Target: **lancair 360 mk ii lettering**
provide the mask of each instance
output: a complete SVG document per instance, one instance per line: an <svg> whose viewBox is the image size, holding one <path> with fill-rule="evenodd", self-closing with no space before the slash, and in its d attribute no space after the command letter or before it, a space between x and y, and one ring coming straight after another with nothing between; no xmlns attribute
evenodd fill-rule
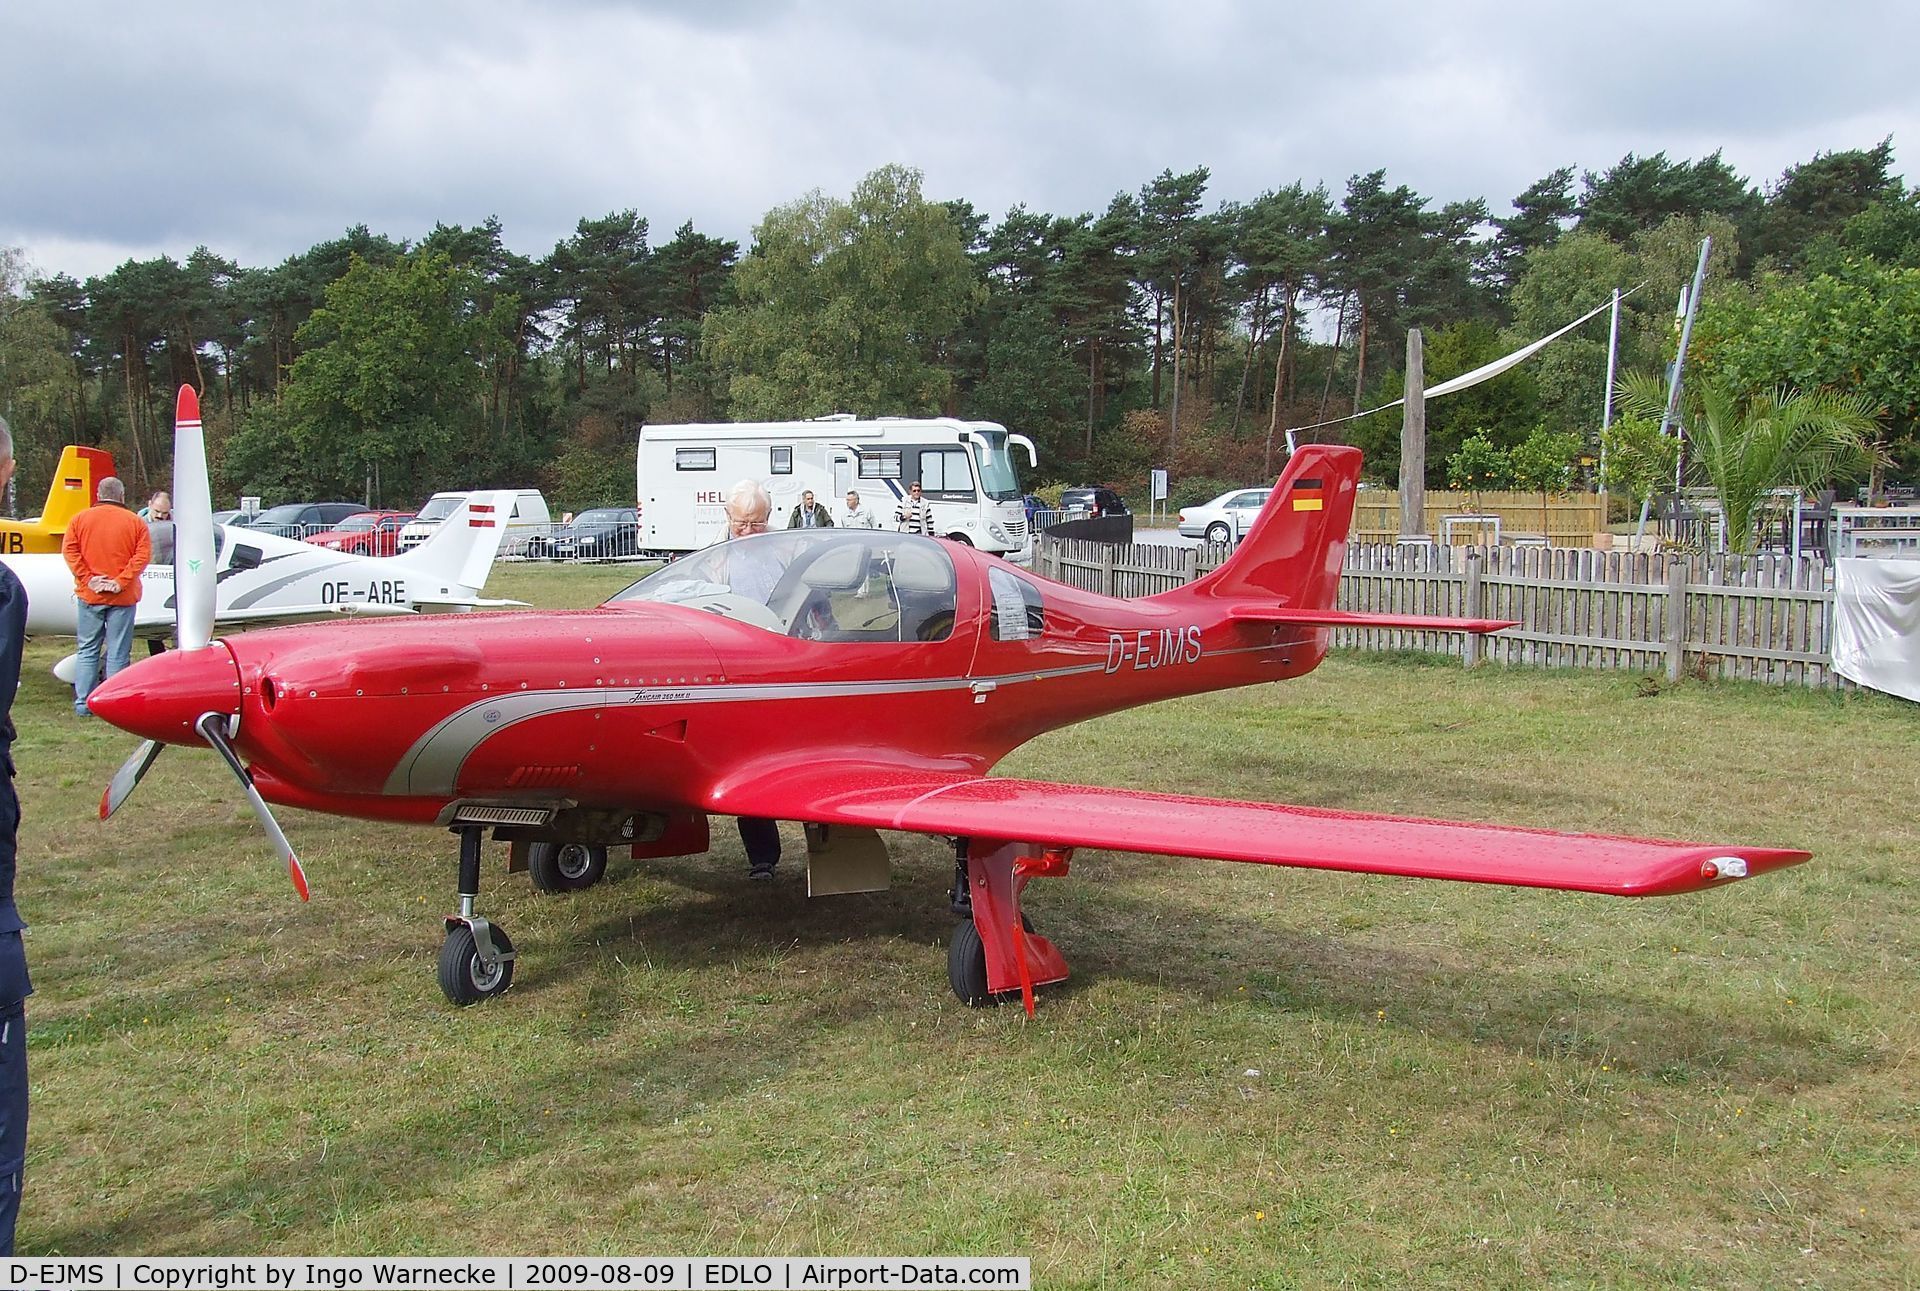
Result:
<svg viewBox="0 0 1920 1291"><path fill-rule="evenodd" d="M1118 600L1043 580L964 545L901 534L848 529L788 530L714 546L657 571L596 609L299 626L211 641L206 592L181 579L181 650L135 664L93 694L93 712L148 741L114 778L102 814L120 804L163 743L213 746L237 776L304 895L305 878L264 800L341 815L446 826L459 835L458 913L449 916L438 976L449 999L465 1005L505 990L516 964L511 940L476 911L483 832L491 830L543 890L581 889L601 877L611 846L651 858L706 852L710 812L807 822L812 893L874 890L887 882L883 829L955 839L953 990L974 1004L1064 979L1061 952L1021 917L1021 893L1032 878L1065 876L1075 849L1102 849L1635 895L1693 892L1808 859L1804 851L1569 834L988 777L998 759L1041 732L1104 713L1181 695L1299 677L1322 661L1335 625L1494 631L1504 622L1346 613L1333 609L1361 460L1355 448L1307 445L1295 453L1260 517L1225 566L1190 585L1139 600Z"/></svg>

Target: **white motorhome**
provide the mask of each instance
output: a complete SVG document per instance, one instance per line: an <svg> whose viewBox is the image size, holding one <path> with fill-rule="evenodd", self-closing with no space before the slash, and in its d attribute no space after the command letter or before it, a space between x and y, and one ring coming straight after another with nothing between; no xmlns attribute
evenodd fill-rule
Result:
<svg viewBox="0 0 1920 1291"><path fill-rule="evenodd" d="M855 491L881 526L893 528L897 507L916 480L930 503L936 534L1029 564L1033 550L1011 448L1023 448L1030 466L1038 464L1033 442L994 423L941 418L863 420L840 414L806 421L645 426L640 433L636 457L642 548L665 552L688 552L721 540L726 534L724 503L727 492L741 479L760 480L773 496L772 528L784 528L806 490L841 523L848 491Z"/></svg>

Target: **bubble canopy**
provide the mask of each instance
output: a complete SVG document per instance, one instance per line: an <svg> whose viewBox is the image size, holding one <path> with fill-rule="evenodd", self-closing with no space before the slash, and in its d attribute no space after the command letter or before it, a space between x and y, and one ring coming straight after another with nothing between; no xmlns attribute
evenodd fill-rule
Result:
<svg viewBox="0 0 1920 1291"><path fill-rule="evenodd" d="M920 642L944 640L952 633L956 608L956 571L950 554L937 542L921 536L870 530L784 530L716 544L678 560L613 596L608 605L649 602L687 605L787 636L837 642Z"/></svg>

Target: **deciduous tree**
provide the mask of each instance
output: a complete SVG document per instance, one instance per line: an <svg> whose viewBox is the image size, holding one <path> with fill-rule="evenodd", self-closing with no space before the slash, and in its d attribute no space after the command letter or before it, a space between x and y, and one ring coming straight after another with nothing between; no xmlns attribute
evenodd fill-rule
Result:
<svg viewBox="0 0 1920 1291"><path fill-rule="evenodd" d="M922 198L919 171L888 165L867 176L845 202L815 194L769 212L755 231L755 245L735 274L737 302L709 312L702 334L707 354L729 381L728 398L734 416L744 418L800 417L847 411L869 416L936 413L944 409L952 393L951 349L967 310L980 296L963 233L945 207Z"/></svg>

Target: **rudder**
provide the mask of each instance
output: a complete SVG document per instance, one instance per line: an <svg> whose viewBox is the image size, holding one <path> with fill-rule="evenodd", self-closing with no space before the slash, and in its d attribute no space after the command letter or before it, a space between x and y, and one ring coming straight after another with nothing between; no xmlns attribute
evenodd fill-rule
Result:
<svg viewBox="0 0 1920 1291"><path fill-rule="evenodd" d="M1296 450L1261 513L1226 563L1202 579L1161 597L1196 596L1230 599L1277 599L1286 607L1303 609L1330 608L1336 603L1345 547L1356 502L1362 455L1359 449L1346 446L1313 444Z"/></svg>
<svg viewBox="0 0 1920 1291"><path fill-rule="evenodd" d="M478 589L486 584L513 511L516 494L511 490L473 492L424 542L406 554L379 558L400 563L451 584Z"/></svg>
<svg viewBox="0 0 1920 1291"><path fill-rule="evenodd" d="M105 450L77 445L66 445L50 484L45 505L39 518L42 526L50 533L61 533L72 518L95 503L99 481L115 474L113 455Z"/></svg>

